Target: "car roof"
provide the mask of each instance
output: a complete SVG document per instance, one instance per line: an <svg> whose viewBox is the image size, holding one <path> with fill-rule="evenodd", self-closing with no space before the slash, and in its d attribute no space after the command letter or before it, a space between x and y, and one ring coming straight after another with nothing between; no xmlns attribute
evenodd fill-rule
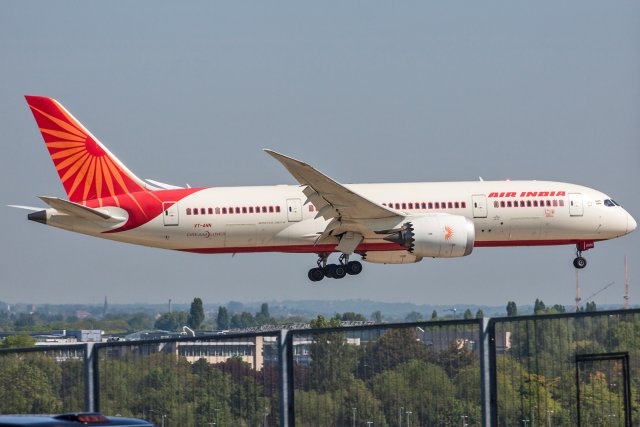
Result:
<svg viewBox="0 0 640 427"><path fill-rule="evenodd" d="M52 415L0 415L0 427L20 427L24 426L39 427L44 427L48 426L53 427L90 426L100 427L105 426L118 426L122 427L129 426L153 426L151 422L136 418L113 417L105 416L95 413L70 413L72 414Z"/></svg>

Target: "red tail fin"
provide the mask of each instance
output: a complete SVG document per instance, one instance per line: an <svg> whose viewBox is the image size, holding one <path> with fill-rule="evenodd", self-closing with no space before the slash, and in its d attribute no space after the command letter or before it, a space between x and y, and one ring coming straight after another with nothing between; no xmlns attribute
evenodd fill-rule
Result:
<svg viewBox="0 0 640 427"><path fill-rule="evenodd" d="M35 96L26 96L27 103L31 109L61 180L70 201L79 202L99 198L116 196L145 190L145 184L129 170L76 119L58 102L50 98Z"/></svg>

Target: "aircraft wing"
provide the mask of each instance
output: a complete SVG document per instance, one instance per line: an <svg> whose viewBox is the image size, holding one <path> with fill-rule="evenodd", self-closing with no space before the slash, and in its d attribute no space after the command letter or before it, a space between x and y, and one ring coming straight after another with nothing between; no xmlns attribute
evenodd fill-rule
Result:
<svg viewBox="0 0 640 427"><path fill-rule="evenodd" d="M304 193L319 211L317 217L321 216L326 219L349 220L353 221L392 218L400 218L404 216L398 212L376 203L354 192L320 172L311 166L303 162L268 149L263 150L280 162L293 176L301 185L306 186Z"/></svg>

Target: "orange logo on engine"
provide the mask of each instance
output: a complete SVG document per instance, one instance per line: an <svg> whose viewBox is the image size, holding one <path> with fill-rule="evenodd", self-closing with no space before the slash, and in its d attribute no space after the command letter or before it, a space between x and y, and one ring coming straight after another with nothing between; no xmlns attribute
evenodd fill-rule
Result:
<svg viewBox="0 0 640 427"><path fill-rule="evenodd" d="M444 237L446 241L447 240L450 240L454 234L454 231L452 227L447 225L444 228L446 232Z"/></svg>

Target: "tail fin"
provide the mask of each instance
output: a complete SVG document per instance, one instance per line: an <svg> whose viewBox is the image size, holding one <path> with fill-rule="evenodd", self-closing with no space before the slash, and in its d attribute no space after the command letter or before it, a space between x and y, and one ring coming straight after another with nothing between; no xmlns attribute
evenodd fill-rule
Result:
<svg viewBox="0 0 640 427"><path fill-rule="evenodd" d="M51 98L35 96L24 96L33 114L69 199L73 202L79 202L99 198L111 197L145 190L145 183L137 177L105 147L76 119L59 103Z"/></svg>

